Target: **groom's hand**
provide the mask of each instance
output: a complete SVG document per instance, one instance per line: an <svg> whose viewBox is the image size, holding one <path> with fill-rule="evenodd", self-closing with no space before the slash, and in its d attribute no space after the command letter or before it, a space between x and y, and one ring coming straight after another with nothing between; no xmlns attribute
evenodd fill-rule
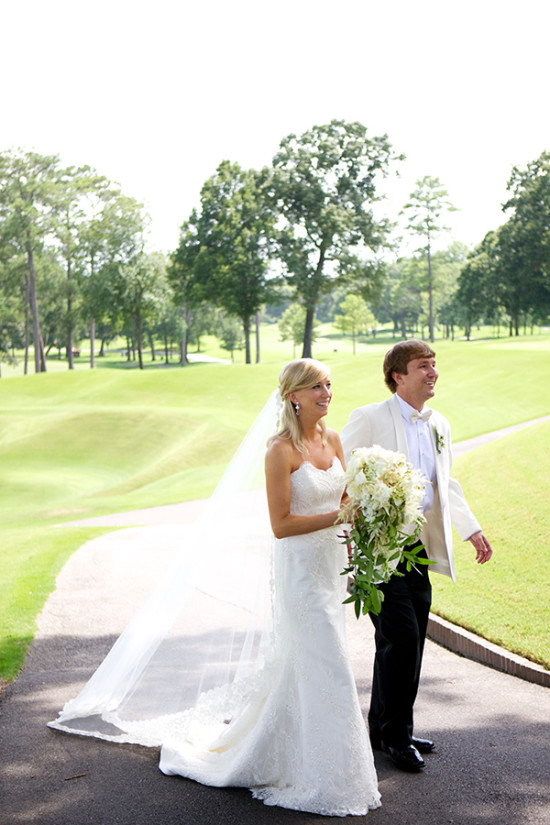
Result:
<svg viewBox="0 0 550 825"><path fill-rule="evenodd" d="M481 564L487 562L491 557L493 552L490 543L481 531L479 531L470 536L468 540L473 544L476 551L476 561Z"/></svg>

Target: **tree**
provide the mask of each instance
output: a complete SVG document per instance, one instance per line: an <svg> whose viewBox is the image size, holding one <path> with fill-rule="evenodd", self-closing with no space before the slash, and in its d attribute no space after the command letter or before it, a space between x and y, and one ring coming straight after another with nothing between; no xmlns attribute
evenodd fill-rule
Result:
<svg viewBox="0 0 550 825"><path fill-rule="evenodd" d="M95 213L83 226L80 233L80 254L83 261L81 283L83 299L83 313L90 327L91 368L94 366L94 357L96 325L103 331L102 351L106 333L111 338L120 327L124 316L125 295L124 268L139 264L145 245L144 234L149 219L141 204L116 190L104 190L101 194Z"/></svg>
<svg viewBox="0 0 550 825"><path fill-rule="evenodd" d="M434 265L439 277L434 285L434 314L437 321L445 326L445 336L454 338L454 326L462 320L458 302L456 300L459 276L468 259L469 250L467 246L460 242L454 242L449 247L434 254Z"/></svg>
<svg viewBox="0 0 550 825"><path fill-rule="evenodd" d="M36 279L37 291L40 296L40 302L39 313L41 334L45 358L53 347L57 349L59 359L67 334L66 291L65 273L62 264L52 248L44 248L36 257Z"/></svg>
<svg viewBox="0 0 550 825"><path fill-rule="evenodd" d="M550 310L550 152L543 152L538 159L528 164L525 170L514 168L507 186L512 196L503 206L503 211L511 214L504 226L499 230L509 266L521 291L521 296L518 301L521 311L533 311L540 317L547 315ZM518 326L519 320L517 315L514 321L516 335L519 331Z"/></svg>
<svg viewBox="0 0 550 825"><path fill-rule="evenodd" d="M334 322L337 329L344 335L351 335L353 346L353 354L356 355L356 341L359 334L367 331L369 327L373 327L375 323L375 319L366 302L359 296L352 294L348 294L340 306L340 312L335 315Z"/></svg>
<svg viewBox="0 0 550 825"><path fill-rule="evenodd" d="M40 327L35 259L44 246L46 239L52 228L52 212L59 195L59 160L57 156L43 156L34 152L10 152L0 155L0 228L2 244L9 240L25 256L28 274L27 294L32 318L35 372L46 371L44 348Z"/></svg>
<svg viewBox="0 0 550 825"><path fill-rule="evenodd" d="M294 302L284 311L278 323L278 327L281 341L291 340L293 344L293 352L295 357L296 351L296 346L302 342L304 338L304 332L306 321L306 310L301 304ZM315 340L315 331L317 323L314 319L314 325L312 333L312 340Z"/></svg>
<svg viewBox="0 0 550 825"><path fill-rule="evenodd" d="M470 339L472 325L478 321L497 316L502 305L502 283L500 279L499 268L499 236L497 232L490 231L483 240L470 254L459 276L456 296L457 304L461 306L466 338Z"/></svg>
<svg viewBox="0 0 550 825"><path fill-rule="evenodd" d="M521 321L534 318L545 320L550 310L550 153L545 152L524 170L514 168L508 184L511 196L502 209L509 214L508 220L495 231L489 232L469 257L460 275L457 299L466 314L467 336L473 319L485 319L500 324L503 311L507 314L510 335L519 335Z"/></svg>
<svg viewBox="0 0 550 825"><path fill-rule="evenodd" d="M376 185L378 178L386 176L391 162L397 159L386 136L369 138L363 124L334 120L327 125L314 127L298 137L294 133L284 138L274 159L273 197L281 216L281 226L278 236L278 254L285 266L286 278L306 312L302 357L310 357L312 353L312 333L316 306L322 295L330 291L338 281L352 281L359 272L366 274L364 256L383 247L389 228L388 220L375 220L371 205L377 200Z"/></svg>
<svg viewBox="0 0 550 825"><path fill-rule="evenodd" d="M16 363L16 359L13 351L24 346L26 321L27 320L26 301L27 269L24 258L14 245L9 242L0 246L0 360L9 363Z"/></svg>
<svg viewBox="0 0 550 825"><path fill-rule="evenodd" d="M215 174L203 186L201 192L201 214L196 220L196 255L193 266L195 281L204 299L212 301L228 313L239 318L243 327L246 364L251 363L250 337L252 320L260 311L262 305L273 299L274 283L268 279L270 244L275 218L267 198L267 186L270 181L270 171L242 170L238 164L223 160Z"/></svg>
<svg viewBox="0 0 550 825"><path fill-rule="evenodd" d="M437 177L426 176L415 183L417 187L411 194L408 201L403 208L402 213L409 209L408 230L424 239L425 243L420 251L426 253L428 272L427 276L429 308L429 341L434 342L433 280L432 267L432 242L436 234L449 229L438 222L443 212L458 211L448 200L448 193Z"/></svg>
<svg viewBox="0 0 550 825"><path fill-rule="evenodd" d="M421 284L422 274L420 270L420 262L415 258L402 258L387 267L387 280L381 300L375 307L375 316L381 323L385 323L388 319L392 321L393 325L394 336L399 333L405 339L409 332L414 332L422 313L423 303Z"/></svg>
<svg viewBox="0 0 550 825"><path fill-rule="evenodd" d="M217 332L217 337L220 339L222 348L229 352L232 362L234 359L234 351L243 348L243 337L242 328L238 320L233 316L229 316L223 312L218 315Z"/></svg>
<svg viewBox="0 0 550 825"><path fill-rule="evenodd" d="M21 325L17 309L17 304L15 298L4 298L0 306L0 365L3 362L14 365L17 361L12 351L16 341L21 338ZM0 378L2 375L0 366Z"/></svg>
<svg viewBox="0 0 550 825"><path fill-rule="evenodd" d="M201 337L208 334L210 335L215 334L218 328L217 311L215 305L203 301L194 307L188 328L187 333L189 344L193 344L197 353L201 352Z"/></svg>
<svg viewBox="0 0 550 825"><path fill-rule="evenodd" d="M83 270L81 284L83 299L83 310L89 323L90 355L90 369L95 368L95 346L97 323L108 304L101 279L98 280L98 270L103 262L102 257L105 239L103 233L102 216L93 216L82 229L80 235L81 250L83 258Z"/></svg>
<svg viewBox="0 0 550 825"><path fill-rule="evenodd" d="M133 262L125 264L121 269L121 273L124 286L123 299L124 314L133 323L139 368L144 369L143 356L143 332L148 313L154 313L158 305L162 303L167 284L164 256L158 252L147 254L143 253Z"/></svg>
<svg viewBox="0 0 550 825"><path fill-rule="evenodd" d="M69 369L73 369L74 342L73 335L76 320L74 316L75 307L74 302L76 292L75 279L75 267L86 248L86 242L89 237L88 225L93 221L91 199L92 195L100 196L101 190L105 190L108 182L88 166L78 168L72 167L59 171L59 185L60 191L53 210L53 230L61 245L61 254L65 263L67 301L66 324L66 350ZM93 352L91 357L93 362Z"/></svg>
<svg viewBox="0 0 550 825"><path fill-rule="evenodd" d="M193 322L194 314L204 301L204 291L197 274L197 262L201 247L199 238L198 215L194 209L188 221L183 224L180 231L180 242L175 252L171 255L167 270L168 278L180 308L182 324L182 332L180 348L180 363L183 367L188 365L188 354L189 332Z"/></svg>

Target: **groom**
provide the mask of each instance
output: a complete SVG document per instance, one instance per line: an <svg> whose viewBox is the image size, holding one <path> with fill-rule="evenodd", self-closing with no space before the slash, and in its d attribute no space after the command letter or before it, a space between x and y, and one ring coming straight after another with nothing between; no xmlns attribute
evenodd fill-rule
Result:
<svg viewBox="0 0 550 825"><path fill-rule="evenodd" d="M434 395L438 372L435 366L435 353L427 343L412 338L394 345L386 354L383 366L385 381L393 396L386 401L361 407L353 411L341 435L346 461L354 448L377 445L403 453L416 469L420 469L427 480L422 506L426 520L421 538L431 563L406 572L404 564L399 569L403 576L394 576L382 587L384 598L380 615L370 614L375 628L376 648L369 722L372 747L383 749L401 770L418 771L426 766L421 754L434 751L434 742L413 737L413 707L417 692L431 600L431 586L427 568L455 579L452 545L452 524L463 539L472 542L476 552L476 562L483 564L491 558L492 548L467 504L460 486L450 475L452 458L450 425L442 415L424 406Z"/></svg>

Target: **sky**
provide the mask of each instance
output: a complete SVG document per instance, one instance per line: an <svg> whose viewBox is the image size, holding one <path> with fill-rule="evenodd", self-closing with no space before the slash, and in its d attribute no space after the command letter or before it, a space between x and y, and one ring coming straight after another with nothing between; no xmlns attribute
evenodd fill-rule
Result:
<svg viewBox="0 0 550 825"><path fill-rule="evenodd" d="M200 188L225 158L248 169L269 165L283 137L338 119L363 122L371 136L387 134L395 151L407 159L396 166L401 176L386 183L385 213L394 220L420 177L438 176L457 210L444 219L451 231L438 238L440 247L457 240L473 246L507 219L500 209L507 196L506 185L514 165L523 168L550 147L548 32L550 28L549 0L461 0L330 0L96 0L89 4L72 0L1 0L0 69L3 84L0 100L0 152L15 148L58 155L63 165L89 165L121 186L123 191L144 204L151 218L150 240L153 248L169 252L177 246L180 226L200 200Z"/></svg>

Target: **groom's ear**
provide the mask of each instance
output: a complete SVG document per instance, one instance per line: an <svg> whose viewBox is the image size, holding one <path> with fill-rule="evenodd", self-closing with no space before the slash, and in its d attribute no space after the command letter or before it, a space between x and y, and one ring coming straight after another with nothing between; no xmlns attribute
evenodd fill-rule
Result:
<svg viewBox="0 0 550 825"><path fill-rule="evenodd" d="M403 376L402 374L395 371L393 371L391 375L394 381L398 386L402 384L403 382Z"/></svg>

